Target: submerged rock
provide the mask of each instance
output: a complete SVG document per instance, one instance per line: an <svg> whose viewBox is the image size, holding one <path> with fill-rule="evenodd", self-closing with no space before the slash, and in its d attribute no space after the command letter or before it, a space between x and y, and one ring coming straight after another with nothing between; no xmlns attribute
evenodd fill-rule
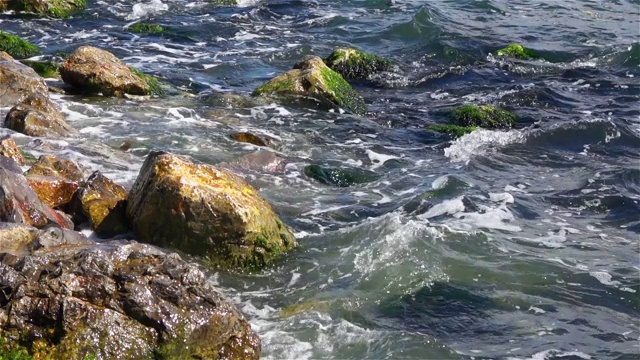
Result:
<svg viewBox="0 0 640 360"><path fill-rule="evenodd" d="M101 93L106 96L113 96L122 97L126 94L133 95L150 95L154 93L154 89L147 79L140 76L141 73L134 71L118 58L109 52L101 49L89 46L82 46L69 56L61 68L60 73L64 82L74 87L83 92L96 94Z"/></svg>
<svg viewBox="0 0 640 360"><path fill-rule="evenodd" d="M257 269L276 260L279 256L295 247L296 243L293 234L256 190L239 177L229 171L204 164L197 164L186 158L162 152L153 152L148 156L130 193L127 205L127 214L134 230L141 240L161 246L169 246L191 254L204 256L216 267Z"/></svg>
<svg viewBox="0 0 640 360"><path fill-rule="evenodd" d="M347 80L366 80L372 75L379 72L384 72L392 70L393 66L392 62L375 55L371 54L352 48L338 48L331 53L324 61L328 67L340 74Z"/></svg>
<svg viewBox="0 0 640 360"><path fill-rule="evenodd" d="M64 18L69 16L74 12L78 10L85 9L87 6L86 0L2 0L0 3L0 11L13 10L39 14L59 18Z"/></svg>
<svg viewBox="0 0 640 360"><path fill-rule="evenodd" d="M130 32L147 35L158 35L164 33L165 29L164 27L156 24L144 23L137 23L132 25L127 28Z"/></svg>
<svg viewBox="0 0 640 360"><path fill-rule="evenodd" d="M247 170L271 172L272 173L283 173L287 160L286 158L268 150L259 149L259 150L249 154L241 156L241 157L229 163L225 164L225 166Z"/></svg>
<svg viewBox="0 0 640 360"><path fill-rule="evenodd" d="M41 53L40 49L35 45L17 36L8 33L4 31L0 30L0 51L3 51L15 58L21 59L35 56ZM2 5L0 5L0 10L2 9ZM0 4L2 4L1 0Z"/></svg>
<svg viewBox="0 0 640 360"><path fill-rule="evenodd" d="M454 118L455 125L466 127L479 127L492 129L499 128L510 128L515 124L518 118L516 114L507 110L488 105L478 105L468 104L457 108L452 111Z"/></svg>
<svg viewBox="0 0 640 360"><path fill-rule="evenodd" d="M252 133L246 132L237 132L231 134L230 137L234 140L240 142L249 143L258 146L269 147L272 143L271 139L266 137L261 137Z"/></svg>
<svg viewBox="0 0 640 360"><path fill-rule="evenodd" d="M201 271L183 261L175 254L167 254L152 246L125 241L97 244L74 232L52 227L41 231L29 227L0 224L0 300L3 305L0 309L0 338L16 346L24 346L37 359L59 359L82 360L90 358L103 360L114 359L259 359L261 350L260 341L240 312L214 288Z"/></svg>
<svg viewBox="0 0 640 360"><path fill-rule="evenodd" d="M377 174L367 171L342 168L328 168L317 165L309 165L304 168L304 174L309 177L318 181L326 185L330 185L340 187L346 187L358 184L371 182L378 178Z"/></svg>
<svg viewBox="0 0 640 360"><path fill-rule="evenodd" d="M499 50L494 53L498 56L505 56L519 59L523 60L527 60L540 58L540 56L533 50L525 47L520 44L512 44L508 46Z"/></svg>
<svg viewBox="0 0 640 360"><path fill-rule="evenodd" d="M62 227L69 228L73 228L73 223L41 201L38 196L30 186L26 178L21 174L21 170L13 160L0 155L0 221L18 223L40 228L44 227L51 224L56 224Z"/></svg>
<svg viewBox="0 0 640 360"><path fill-rule="evenodd" d="M357 114L364 114L366 110L366 104L362 98L341 75L327 67L321 58L317 56L306 56L289 71L273 78L255 90L253 96L272 96L280 98L306 101L310 101L325 108L341 109Z"/></svg>
<svg viewBox="0 0 640 360"><path fill-rule="evenodd" d="M62 113L46 94L34 93L29 95L11 109L5 119L5 126L15 131L31 136L68 136L74 131L66 122Z"/></svg>
<svg viewBox="0 0 640 360"><path fill-rule="evenodd" d="M428 127L428 129L437 132L443 133L455 138L461 137L466 134L470 133L481 128L477 126L470 126L448 125L433 125Z"/></svg>
<svg viewBox="0 0 640 360"><path fill-rule="evenodd" d="M33 69L14 60L11 56L4 52L0 52L0 107L8 107L14 105L23 98L30 94L36 93L48 96L48 89L44 79L37 74Z"/></svg>

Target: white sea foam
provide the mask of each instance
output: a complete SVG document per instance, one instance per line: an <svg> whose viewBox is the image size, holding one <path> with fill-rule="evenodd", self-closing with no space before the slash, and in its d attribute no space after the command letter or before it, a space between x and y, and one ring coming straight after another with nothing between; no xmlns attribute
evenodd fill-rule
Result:
<svg viewBox="0 0 640 360"><path fill-rule="evenodd" d="M497 147L522 142L526 139L522 133L516 130L504 131L476 130L457 139L448 147L444 151L445 156L456 162L467 162L474 156L487 153Z"/></svg>
<svg viewBox="0 0 640 360"><path fill-rule="evenodd" d="M152 0L147 3L137 3L133 5L132 9L130 14L125 17L126 20L133 20L138 19L152 15L156 15L166 11L169 9L169 6L160 0Z"/></svg>

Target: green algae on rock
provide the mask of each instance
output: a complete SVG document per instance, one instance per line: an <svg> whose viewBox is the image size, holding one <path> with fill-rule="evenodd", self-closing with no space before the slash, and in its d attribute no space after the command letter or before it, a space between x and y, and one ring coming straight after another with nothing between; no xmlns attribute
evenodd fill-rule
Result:
<svg viewBox="0 0 640 360"><path fill-rule="evenodd" d="M495 52L496 56L504 56L511 57L523 60L527 60L541 58L534 50L527 48L520 44L510 44L510 45Z"/></svg>
<svg viewBox="0 0 640 360"><path fill-rule="evenodd" d="M158 96L166 94L165 92L156 76L146 74L137 69L133 67L130 67L131 71L136 75L143 79L147 84L150 88L149 95L154 95Z"/></svg>
<svg viewBox="0 0 640 360"><path fill-rule="evenodd" d="M16 1L0 1L0 11L10 10L26 12L49 16L57 18L65 18L70 16L74 12L86 8L87 4L86 0L18 0Z"/></svg>
<svg viewBox="0 0 640 360"><path fill-rule="evenodd" d="M147 23L137 23L132 25L127 28L130 31L134 33L148 35L158 35L164 33L165 29L163 26L155 24Z"/></svg>
<svg viewBox="0 0 640 360"><path fill-rule="evenodd" d="M433 125L426 127L430 130L437 132L444 133L454 138L462 137L464 135L474 131L481 128L477 126L466 126L452 125L448 125Z"/></svg>
<svg viewBox="0 0 640 360"><path fill-rule="evenodd" d="M363 99L341 75L327 67L321 58L317 56L306 56L289 71L279 75L263 84L253 92L253 96L272 96L277 98L309 100L324 108L337 109L341 108L351 113L362 114L366 113L366 105Z"/></svg>
<svg viewBox="0 0 640 360"><path fill-rule="evenodd" d="M338 48L331 53L324 61L328 67L340 74L347 80L366 80L372 75L378 72L390 71L394 67L392 62L375 55L363 52L353 48Z"/></svg>
<svg viewBox="0 0 640 360"><path fill-rule="evenodd" d="M256 270L275 261L282 255L297 245L292 233L258 192L241 178L227 170L204 164L195 163L184 157L162 152L152 152L147 158L134 185L131 190L127 202L127 216L140 240L160 246L169 246L190 254L203 256L211 265L224 268Z"/></svg>
<svg viewBox="0 0 640 360"><path fill-rule="evenodd" d="M468 104L457 108L452 111L455 125L466 127L479 127L492 129L499 128L510 128L515 124L518 118L516 114L507 110L488 105L478 105Z"/></svg>
<svg viewBox="0 0 640 360"><path fill-rule="evenodd" d="M34 44L19 37L20 36L13 35L4 31L0 30L0 51L4 51L13 57L19 59L27 58L35 56L41 54L40 49Z"/></svg>
<svg viewBox="0 0 640 360"><path fill-rule="evenodd" d="M60 74L59 70L61 65L57 63L50 61L42 61L22 60L21 62L35 70L37 74L44 78L60 78Z"/></svg>

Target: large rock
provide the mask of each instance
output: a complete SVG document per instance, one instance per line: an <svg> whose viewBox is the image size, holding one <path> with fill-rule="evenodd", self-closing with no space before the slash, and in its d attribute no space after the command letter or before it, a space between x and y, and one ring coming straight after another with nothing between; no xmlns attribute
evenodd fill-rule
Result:
<svg viewBox="0 0 640 360"><path fill-rule="evenodd" d="M14 161L1 155L0 157L0 221L19 223L39 228L52 224L56 224L66 228L73 228L73 223L58 213L40 200L37 194L33 191L25 177L21 174L21 170Z"/></svg>
<svg viewBox="0 0 640 360"><path fill-rule="evenodd" d="M365 80L376 73L389 71L393 69L393 63L376 55L371 54L352 48L338 48L333 51L324 61L328 67L342 75L346 80Z"/></svg>
<svg viewBox="0 0 640 360"><path fill-rule="evenodd" d="M75 193L80 188L80 183L75 181L71 181L60 177L36 175L27 175L26 178L31 187L38 196L40 200L50 207L55 208L61 207L71 202Z"/></svg>
<svg viewBox="0 0 640 360"><path fill-rule="evenodd" d="M65 122L64 116L54 103L49 99L48 95L39 93L32 93L25 98L10 110L5 119L5 126L15 131L31 136L68 136L73 133L73 129Z"/></svg>
<svg viewBox="0 0 640 360"><path fill-rule="evenodd" d="M25 161L24 155L15 142L11 136L8 135L0 138L0 155L13 159L17 164L21 166L26 164L26 159Z"/></svg>
<svg viewBox="0 0 640 360"><path fill-rule="evenodd" d="M60 158L54 155L42 155L37 160L25 173L25 175L37 175L59 177L69 180L69 181L80 182L84 180L84 172L78 165L78 164L71 160Z"/></svg>
<svg viewBox="0 0 640 360"><path fill-rule="evenodd" d="M176 248L191 254L204 256L214 265L224 267L236 267L256 269L270 263L297 245L295 239L290 231L277 216L269 204L259 195L257 191L243 180L229 171L204 164L196 164L186 158L160 152L153 152L147 158L129 195L127 206L127 214L133 228L141 241Z"/></svg>
<svg viewBox="0 0 640 360"><path fill-rule="evenodd" d="M0 107L6 107L13 106L29 94L38 93L46 96L48 92L47 86L43 78L38 75L33 69L16 61L6 53L0 51Z"/></svg>
<svg viewBox="0 0 640 360"><path fill-rule="evenodd" d="M125 241L97 244L72 231L50 228L40 231L24 226L0 225L0 338L27 347L35 359L58 359L81 360L89 358L101 359L259 359L261 349L260 340L237 309L216 290L201 271L183 261L175 254L167 254L152 246Z"/></svg>
<svg viewBox="0 0 640 360"><path fill-rule="evenodd" d="M68 17L75 11L86 8L87 6L86 0L0 0L0 11L12 10L40 14L60 18Z"/></svg>
<svg viewBox="0 0 640 360"><path fill-rule="evenodd" d="M89 46L82 46L76 50L67 59L60 69L60 74L64 82L73 86L83 92L90 93L101 93L106 96L113 96L122 97L126 94L135 95L151 95L154 91L151 85L139 73L135 72L123 62L114 55L107 51L97 48Z"/></svg>
<svg viewBox="0 0 640 360"><path fill-rule="evenodd" d="M341 109L358 114L366 113L366 105L364 101L344 78L339 74L327 67L321 58L317 56L306 56L289 71L270 80L255 90L253 96L273 96L279 98L310 101L324 108L335 109Z"/></svg>

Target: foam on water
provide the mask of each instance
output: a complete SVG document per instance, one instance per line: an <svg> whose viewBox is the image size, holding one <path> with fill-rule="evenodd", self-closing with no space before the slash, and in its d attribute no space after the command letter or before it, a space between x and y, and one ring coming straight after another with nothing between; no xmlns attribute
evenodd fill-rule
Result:
<svg viewBox="0 0 640 360"><path fill-rule="evenodd" d="M495 150L496 147L500 147L516 143L521 143L526 140L526 136L521 132L517 130L501 131L494 131L481 129L472 132L461 137L452 142L450 146L444 149L445 156L456 162L467 162L473 157L479 155L485 155L490 152Z"/></svg>

